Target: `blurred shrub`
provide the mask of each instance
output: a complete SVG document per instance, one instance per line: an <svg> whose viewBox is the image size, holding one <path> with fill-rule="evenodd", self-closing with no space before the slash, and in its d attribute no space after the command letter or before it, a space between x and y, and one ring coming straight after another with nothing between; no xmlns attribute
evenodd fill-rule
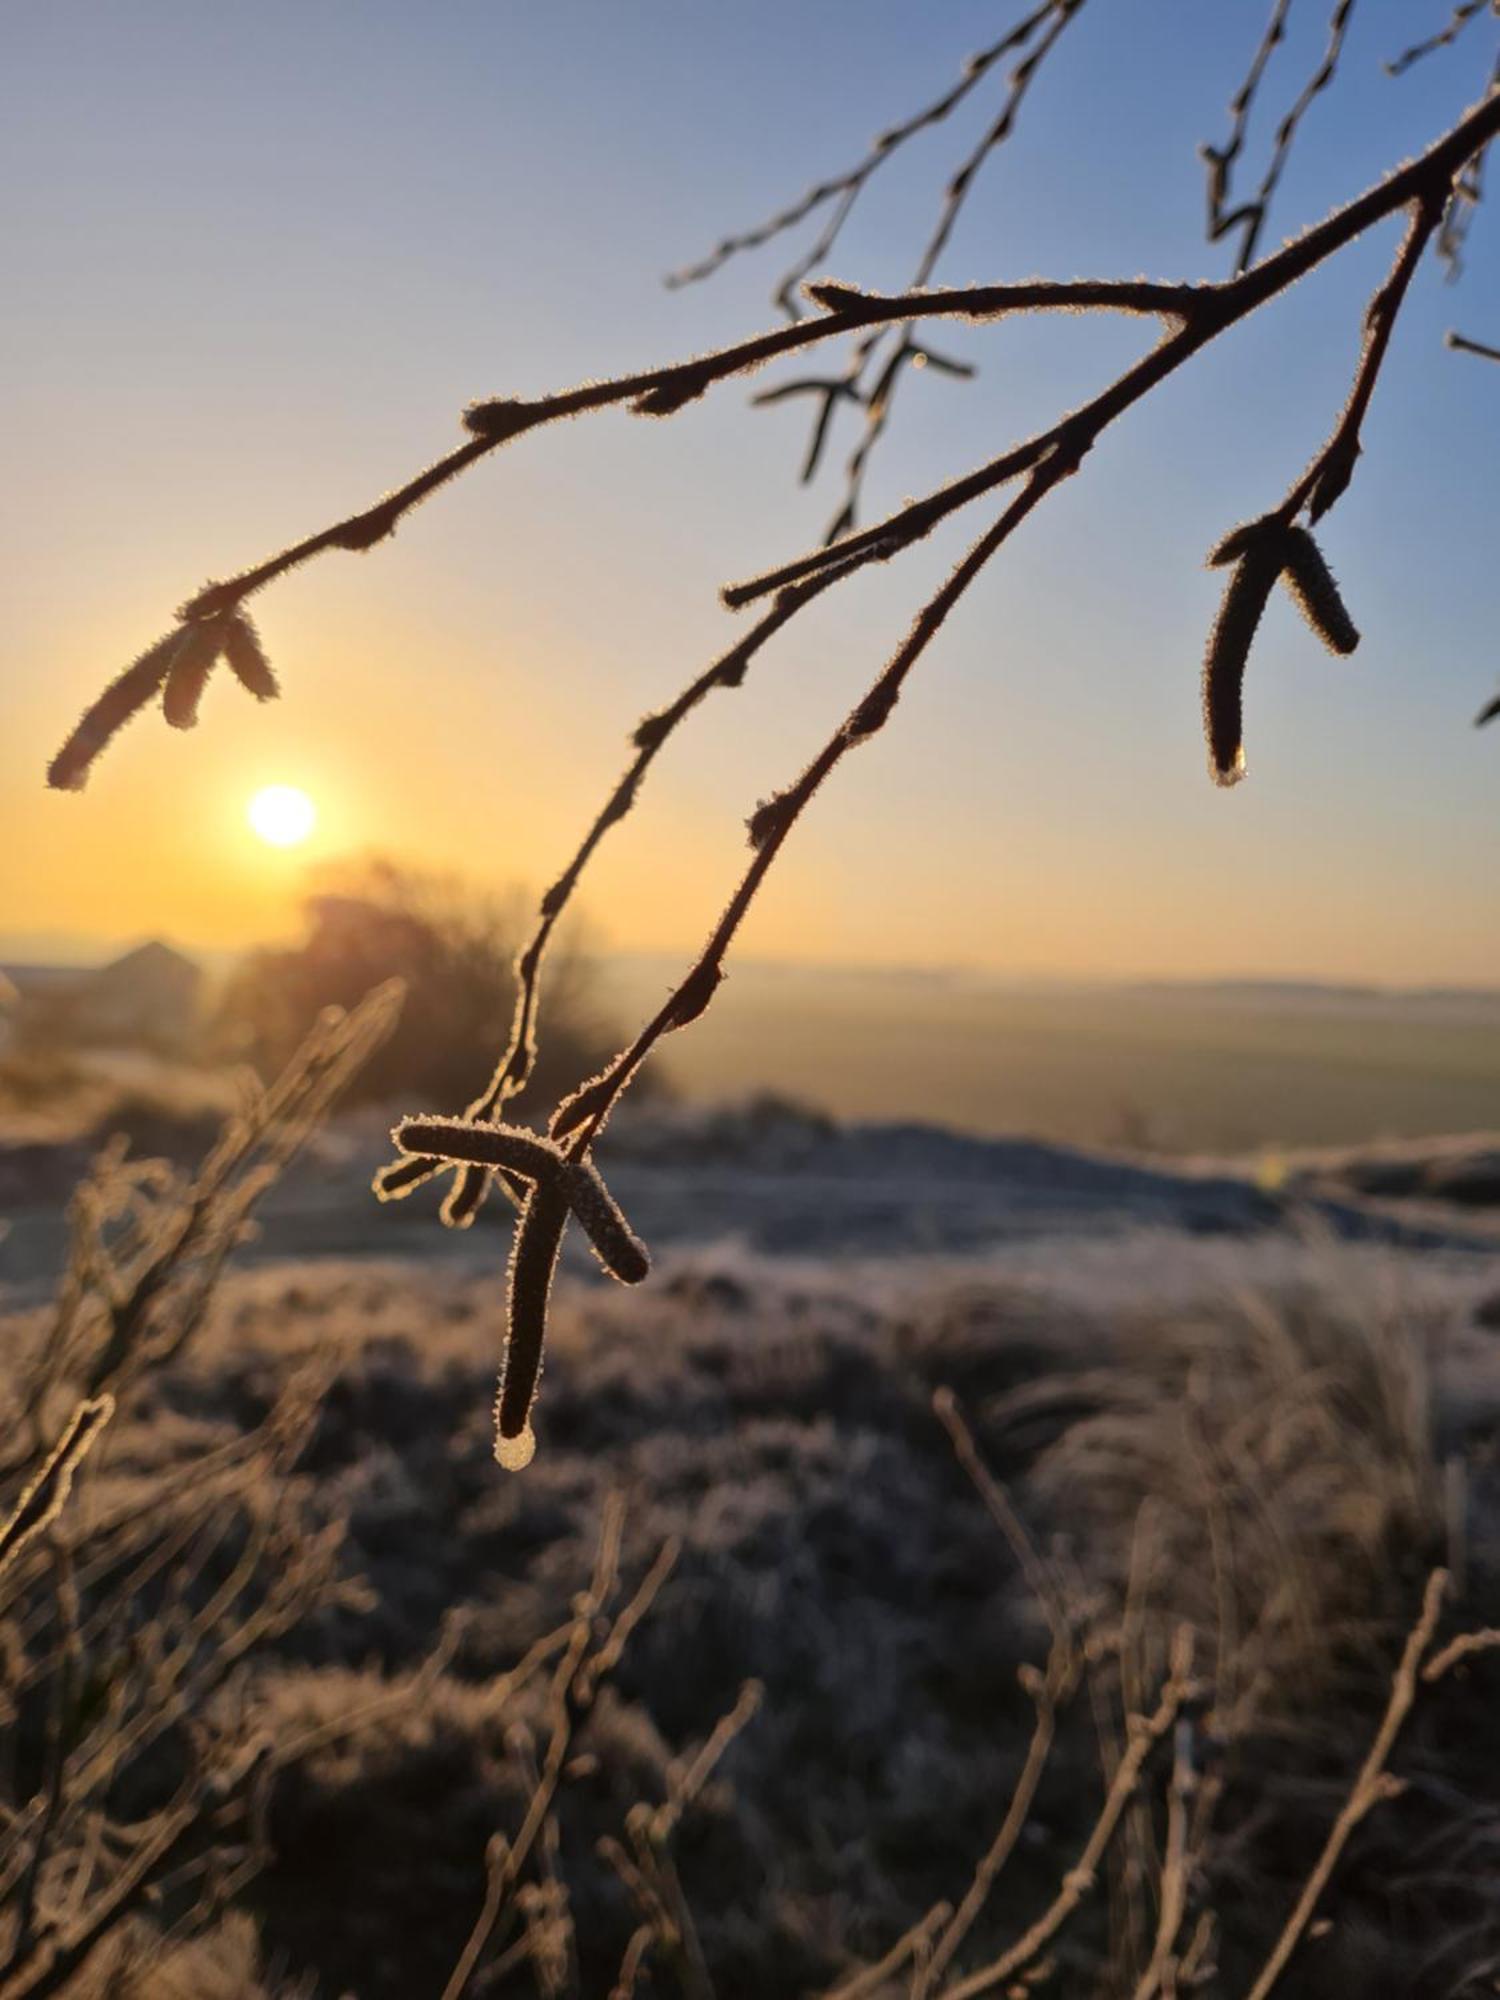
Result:
<svg viewBox="0 0 1500 2000"><path fill-rule="evenodd" d="M228 1052L252 1062L263 1076L279 1068L325 1006L349 1006L374 984L394 976L404 980L408 998L397 1030L359 1076L355 1095L367 1101L394 1097L458 1110L479 1092L509 1034L515 989L513 961L526 918L519 898L494 898L449 877L375 860L306 900L304 940L291 948L257 950L245 960L225 990L219 1012L218 1039ZM550 954L542 1000L543 1045L528 1097L553 1099L601 1066L619 1042L595 1010L596 967L574 938Z"/></svg>

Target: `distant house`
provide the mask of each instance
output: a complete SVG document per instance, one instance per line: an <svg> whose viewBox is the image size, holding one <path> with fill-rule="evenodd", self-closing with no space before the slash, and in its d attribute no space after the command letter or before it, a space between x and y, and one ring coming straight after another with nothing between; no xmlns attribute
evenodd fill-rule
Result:
<svg viewBox="0 0 1500 2000"><path fill-rule="evenodd" d="M169 1053L183 1049L195 1035L201 1016L204 976L200 965L164 942L151 941L98 968L45 965L10 965L0 969L0 1040L22 1040L79 1046L143 1048Z"/></svg>

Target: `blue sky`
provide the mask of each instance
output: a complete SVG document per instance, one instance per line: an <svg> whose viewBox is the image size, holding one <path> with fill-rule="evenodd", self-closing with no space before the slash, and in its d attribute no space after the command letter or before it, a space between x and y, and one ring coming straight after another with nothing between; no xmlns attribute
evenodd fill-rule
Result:
<svg viewBox="0 0 1500 2000"><path fill-rule="evenodd" d="M46 795L40 769L79 707L193 588L370 499L451 444L473 395L541 390L726 341L763 324L788 242L675 294L659 276L853 157L873 132L927 100L1016 11L991 5L783 4L318 4L50 3L10 9L0 100L9 309L0 330L8 444L0 634L10 724L0 745L1 937L20 944L159 931L219 947L290 926L307 867L378 849L496 882L549 880L621 760L624 734L725 643L717 585L815 541L836 495L795 485L802 412L751 412L737 383L667 425L608 414L524 440L431 504L370 558L332 556L265 594L256 610L286 696L264 711L215 686L193 737L137 720L79 798ZM1500 340L1500 267L1494 211L1479 215L1463 284L1421 271L1366 430L1366 457L1323 538L1366 639L1353 661L1329 661L1285 606L1269 614L1247 689L1249 781L1227 796L1208 784L1199 734L1197 672L1219 585L1202 558L1224 529L1277 498L1332 425L1358 349L1360 311L1395 248L1394 222L1227 338L1120 424L970 593L882 738L844 766L787 852L744 941L759 956L982 964L1002 971L1500 981L1492 842L1500 739L1468 727L1496 679L1493 480L1500 369L1443 351L1448 325ZM1265 0L1091 1L1034 89L1015 140L989 163L938 276L1222 275L1228 252L1204 245L1199 139L1220 136ZM668 750L637 819L611 842L584 903L598 934L622 948L693 947L742 866L744 815L800 767L874 672L977 521L823 604ZM1140 325L1048 320L949 334L980 380L909 382L869 493L879 509L976 462L1080 400L1152 337ZM1380 62L1445 11L1365 0L1337 88L1314 108L1283 184L1273 243L1437 135L1482 87L1493 25L1393 83ZM928 229L944 176L994 105L991 86L875 183L829 265L857 283L900 285ZM244 832L244 799L270 781L304 785L323 813L310 849L274 856ZM1264 99L1278 113L1320 47L1327 18L1303 2Z"/></svg>

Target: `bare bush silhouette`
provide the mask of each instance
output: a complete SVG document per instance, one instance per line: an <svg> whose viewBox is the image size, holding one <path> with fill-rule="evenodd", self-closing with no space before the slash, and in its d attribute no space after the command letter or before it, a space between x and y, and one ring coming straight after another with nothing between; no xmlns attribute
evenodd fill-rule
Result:
<svg viewBox="0 0 1500 2000"><path fill-rule="evenodd" d="M356 1631L377 1602L351 1559L348 1522L320 1496L315 1468L338 1363L329 1351L281 1367L264 1411L247 1423L180 1401L230 1259L251 1231L256 1208L397 1024L402 988L389 981L349 1011L327 1004L279 1077L244 1092L242 1108L196 1173L107 1149L73 1197L68 1265L53 1307L5 1326L15 1365L7 1378L0 1551L0 1988L6 2000L217 1993L229 2000L302 2000L309 1990L268 1973L246 1897L276 1858L276 1833L298 1784L361 1736L423 1722L464 1640L464 1616L443 1616L437 1638L405 1672L365 1678L313 1713L290 1714L265 1681L266 1661L347 1619ZM611 1682L675 1562L679 1545L666 1536L630 1594L621 1593L623 1502L606 1499L592 1580L562 1622L481 1688L483 1714L504 1727L510 1791L523 1802L519 1828L490 1842L488 1893L446 1990L465 1994L482 1963L486 1984L530 1966L547 1992L576 1956L559 1857L556 1795L580 1728L614 1699ZM640 1904L629 1956L637 1976L653 1958L670 1968L698 1948L670 1859L676 1833L759 1701L750 1684L699 1749L671 1768L663 1798L625 1814L610 1864Z"/></svg>
<svg viewBox="0 0 1500 2000"><path fill-rule="evenodd" d="M516 988L512 965L525 914L517 900L491 895L453 878L380 860L346 870L306 900L304 938L294 946L258 948L236 969L220 1002L218 1032L233 1053L249 1058L263 1076L281 1069L325 1007L350 1007L382 980L399 979L406 993L399 1021L354 1077L346 1100L460 1100L472 1094L485 1050L501 1037L514 1009ZM597 1017L595 968L576 938L555 955L549 1045L533 1081L537 1096L553 1094L608 1052L608 1032Z"/></svg>
<svg viewBox="0 0 1500 2000"><path fill-rule="evenodd" d="M1086 0L1044 0L968 64L952 89L878 138L865 156L755 228L728 238L676 282L705 278L743 249L821 217L821 228L775 290L786 324L714 352L545 395L482 400L464 413L467 440L376 502L188 599L175 626L105 691L52 762L51 782L76 788L109 737L160 690L169 723L190 724L204 680L220 656L258 698L275 690L245 606L274 580L331 548L365 553L391 534L411 509L517 437L547 424L610 407L667 418L723 382L786 357L853 339L844 371L779 384L771 396L808 395L815 411L804 474L817 472L832 425L846 405L863 421L844 498L824 545L722 591L729 608L763 605L754 622L673 701L636 725L630 763L542 904L536 926L518 957L516 1002L509 1038L491 1080L438 1152L406 1151L376 1182L383 1197L405 1194L444 1167L456 1171L443 1213L463 1225L496 1179L520 1205L510 1289L527 1352L539 1347L546 1294L569 1210L551 1170L535 1180L492 1158L472 1128L494 1128L535 1071L541 966L556 924L605 833L630 810L654 759L679 724L716 688L739 686L757 654L804 606L872 563L893 561L950 518L1010 495L913 622L863 696L796 778L748 817L751 857L695 963L631 1043L593 1078L557 1099L549 1132L571 1165L588 1160L613 1109L663 1037L692 1023L711 1002L731 946L767 874L811 801L847 754L884 728L909 678L963 594L1057 486L1074 476L1105 432L1223 333L1263 310L1387 220L1405 222L1388 276L1367 302L1348 396L1327 437L1277 500L1245 496L1255 513L1214 554L1231 572L1205 661L1203 700L1212 774L1226 784L1243 775L1242 688L1255 628L1269 592L1284 574L1323 642L1346 653L1358 639L1311 533L1348 488L1362 450L1362 427L1417 267L1431 247L1455 264L1481 185L1482 161L1500 129L1500 67L1485 49L1482 97L1418 155L1278 249L1258 254L1283 171L1299 133L1337 77L1356 0L1334 0L1322 57L1290 97L1252 195L1236 198L1253 105L1274 76L1292 0L1276 0L1231 104L1228 139L1205 149L1210 237L1236 240L1232 275L1189 285L1129 279L1038 280L939 289L929 282L982 169L1010 135L1051 53L1088 13ZM1083 404L1013 446L862 529L855 524L862 479L906 369L929 365L959 373L914 330L944 318L986 324L1027 312L1107 312L1155 322L1156 344ZM884 296L810 274L834 248L844 221L895 151L998 76L998 103L979 143L951 176L910 290ZM1478 31L1488 10L1463 0L1449 21L1392 59L1397 72ZM520 1393L502 1397L499 1448L510 1463L529 1457L530 1435Z"/></svg>
<svg viewBox="0 0 1500 2000"><path fill-rule="evenodd" d="M275 1771L298 1747L261 1741L214 1708L247 1652L348 1591L336 1574L340 1530L312 1532L293 1469L318 1413L317 1371L296 1374L265 1423L241 1443L201 1456L153 1487L116 1474L107 1500L74 1519L68 1496L82 1463L99 1464L104 1430L199 1334L228 1258L250 1230L254 1210L396 1016L400 988L385 987L349 1015L329 1010L277 1082L253 1093L194 1176L108 1150L73 1197L70 1260L52 1313L12 1377L3 1478L25 1484L0 1533L0 1619L6 1634L4 1697L10 1741L0 1862L0 1991L17 2000L65 1992L107 1943L120 1987L129 1976L129 1925L168 1876L192 1892L180 1908L182 1926L207 1925L259 1864L255 1814Z"/></svg>

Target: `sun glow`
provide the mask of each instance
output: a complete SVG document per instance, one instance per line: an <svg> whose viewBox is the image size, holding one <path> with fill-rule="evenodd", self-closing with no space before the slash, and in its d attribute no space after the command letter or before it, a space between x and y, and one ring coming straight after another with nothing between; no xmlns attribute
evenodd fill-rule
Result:
<svg viewBox="0 0 1500 2000"><path fill-rule="evenodd" d="M292 847L306 839L316 823L316 808L307 794L294 786L272 785L259 790L249 801L246 814L251 828L264 842L277 847Z"/></svg>

